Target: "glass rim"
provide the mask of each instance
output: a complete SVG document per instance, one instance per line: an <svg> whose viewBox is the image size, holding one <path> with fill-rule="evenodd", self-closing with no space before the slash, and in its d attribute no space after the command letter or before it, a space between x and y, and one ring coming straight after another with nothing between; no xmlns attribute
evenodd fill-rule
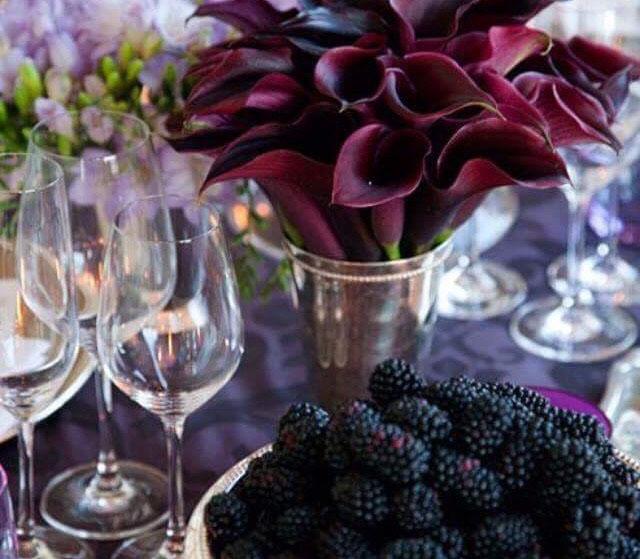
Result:
<svg viewBox="0 0 640 559"><path fill-rule="evenodd" d="M52 158L56 158L64 160L75 161L81 160L88 161L98 161L103 160L107 157L112 158L121 155L134 152L138 150L150 141L152 132L148 124L140 118L135 115L126 112L106 110L100 109L103 114L131 121L137 124L143 132L143 137L132 146L107 156L94 156L88 157L60 154L51 149L43 146L36 141L37 134L46 126L52 122L67 115L81 115L82 110L71 110L64 113L60 113L38 121L29 134L29 145Z"/></svg>
<svg viewBox="0 0 640 559"><path fill-rule="evenodd" d="M114 232L117 232L122 238L128 238L151 244L164 244L177 245L190 244L215 232L220 231L221 225L220 214L214 206L208 202L203 201L197 197L189 197L173 194L158 194L134 199L120 208L114 217L112 227ZM120 218L137 205L155 200L166 200L169 199L176 199L191 205L195 205L199 208L205 208L214 219L205 230L197 234L174 240L156 240L126 233L119 224ZM174 209L167 206L168 210Z"/></svg>
<svg viewBox="0 0 640 559"><path fill-rule="evenodd" d="M32 188L25 188L10 194L18 196L25 194L31 194L44 191L57 186L64 180L64 173L62 167L53 159L47 155L41 156L41 160L53 169L55 177L40 186ZM3 159L18 158L24 160L23 163L28 165L31 157L30 153L22 152L7 152L3 153L0 153L0 165ZM25 176L30 172L27 169Z"/></svg>
<svg viewBox="0 0 640 559"><path fill-rule="evenodd" d="M0 495L8 486L8 476L2 464L0 464Z"/></svg>

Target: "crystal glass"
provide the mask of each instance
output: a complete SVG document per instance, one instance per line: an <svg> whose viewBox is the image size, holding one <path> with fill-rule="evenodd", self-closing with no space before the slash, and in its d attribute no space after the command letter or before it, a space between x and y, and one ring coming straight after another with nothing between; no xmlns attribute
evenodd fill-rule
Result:
<svg viewBox="0 0 640 559"><path fill-rule="evenodd" d="M83 543L50 529L36 528L34 519L33 466L34 417L54 399L74 363L78 348L78 323L73 276L73 267L68 205L62 171L59 165L47 158L28 160L24 154L0 154L0 283L6 303L0 309L0 404L19 421L18 438L20 465L20 486L17 530L19 558L42 559L56 557L90 558L93 554Z"/></svg>
<svg viewBox="0 0 640 559"><path fill-rule="evenodd" d="M78 113L62 114L39 123L32 132L30 150L33 158L50 157L62 167L66 179L71 217L75 280L81 329L81 344L93 355L97 354L95 326L105 247L109 229L118 210L133 198L161 193L162 189L157 160L147 125L134 116L91 108ZM166 480L160 471L142 463L117 460L112 420L111 385L98 367L95 372L99 439L98 462L81 465L63 472L52 480L44 491L41 504L42 516L54 527L78 537L100 540L120 539L144 532L163 522L167 512Z"/></svg>
<svg viewBox="0 0 640 559"><path fill-rule="evenodd" d="M185 526L182 486L181 447L186 417L215 395L232 377L243 354L243 326L239 307L236 283L218 216L212 206L192 199L166 195L145 198L131 203L117 215L110 239L101 289L98 322L98 345L101 362L112 381L128 396L161 419L167 437L170 515L166 530L153 532L125 542L113 557L120 559L169 558L183 557Z"/></svg>
<svg viewBox="0 0 640 559"><path fill-rule="evenodd" d="M597 145L590 145L565 152L565 159L573 183L563 188L568 201L570 210L567 257L567 285L562 297L554 296L530 302L518 309L512 320L510 329L513 338L523 349L549 359L565 362L592 362L609 359L623 352L631 346L637 337L637 327L631 315L607 301L589 300L580 279L580 267L584 257L584 245L585 221L589 203L593 193L609 182L614 168L615 154L608 148Z"/></svg>
<svg viewBox="0 0 640 559"><path fill-rule="evenodd" d="M494 262L481 258L480 254L487 244L482 237L487 235L486 231L495 231L500 237L504 235L512 223L517 211L517 197L511 188L497 189L489 194L464 225L457 230L454 236L456 251L453 265L448 268L442 278L438 296L438 311L441 316L467 320L481 320L509 313L526 298L527 288L524 279L516 272ZM486 213L492 216L491 222L482 218ZM494 243L499 239L491 239Z"/></svg>
<svg viewBox="0 0 640 559"><path fill-rule="evenodd" d="M4 559L17 559L17 544L12 504L9 491L8 480L6 473L0 465L0 556Z"/></svg>
<svg viewBox="0 0 640 559"><path fill-rule="evenodd" d="M585 237L588 208L595 193L612 183L618 171L620 162L615 153L607 147L593 144L565 151L565 157L573 184L564 188L569 206L568 243L566 259L552 264L550 271L551 284L560 290L560 296L531 302L519 309L514 316L510 328L512 337L523 349L546 358L566 362L592 362L609 359L623 352L631 346L637 337L637 327L632 317L624 311L613 306L614 297L595 297L584 284L582 273L589 265L585 257ZM621 23L630 9L635 9L635 5L627 0L579 0L575 2L558 4L547 21L553 35L567 38L580 33L607 44L615 44ZM602 255L608 266L617 258L617 251L610 250ZM618 133L622 136L628 123L626 118L620 118L617 124ZM612 205L617 205L618 197L615 190L612 194Z"/></svg>

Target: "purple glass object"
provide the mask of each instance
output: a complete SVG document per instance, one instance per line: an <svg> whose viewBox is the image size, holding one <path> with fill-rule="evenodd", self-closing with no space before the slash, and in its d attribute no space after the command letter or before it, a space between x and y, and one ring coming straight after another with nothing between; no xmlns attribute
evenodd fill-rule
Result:
<svg viewBox="0 0 640 559"><path fill-rule="evenodd" d="M7 476L1 465L0 467L0 558L5 559L17 559L17 548L15 528L12 505L10 497Z"/></svg>
<svg viewBox="0 0 640 559"><path fill-rule="evenodd" d="M610 421L602 410L596 405L572 393L561 390L544 387L532 386L531 389L548 398L551 404L561 409L570 410L594 416L603 426L607 437L611 437L612 431L612 426Z"/></svg>
<svg viewBox="0 0 640 559"><path fill-rule="evenodd" d="M619 215L614 217L613 224L604 196L596 196L590 208L589 221L590 225L596 234L602 238L606 237L610 227L614 227L621 243L625 245L640 246L640 189L636 188L640 178L640 170L635 170L632 184L626 185L621 185L621 201Z"/></svg>

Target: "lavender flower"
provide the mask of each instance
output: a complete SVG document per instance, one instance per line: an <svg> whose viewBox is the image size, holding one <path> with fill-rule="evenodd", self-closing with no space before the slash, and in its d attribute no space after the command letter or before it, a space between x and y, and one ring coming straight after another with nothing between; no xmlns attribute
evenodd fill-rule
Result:
<svg viewBox="0 0 640 559"><path fill-rule="evenodd" d="M39 120L51 120L50 129L54 132L70 138L73 136L73 126L72 117L64 106L60 103L52 99L42 98L38 98L35 102L35 111Z"/></svg>
<svg viewBox="0 0 640 559"><path fill-rule="evenodd" d="M97 144L105 144L112 137L114 130L114 125L112 119L102 111L96 107L91 106L82 110L80 116L80 121L85 128L90 139Z"/></svg>

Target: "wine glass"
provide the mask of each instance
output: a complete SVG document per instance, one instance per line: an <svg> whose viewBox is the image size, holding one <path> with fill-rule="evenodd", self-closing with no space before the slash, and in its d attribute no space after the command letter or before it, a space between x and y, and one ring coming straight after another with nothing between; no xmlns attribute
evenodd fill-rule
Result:
<svg viewBox="0 0 640 559"><path fill-rule="evenodd" d="M7 474L0 465L0 556L4 559L17 559L17 544L12 504L9 491Z"/></svg>
<svg viewBox="0 0 640 559"><path fill-rule="evenodd" d="M585 269L585 244L587 212L594 194L611 184L619 169L620 161L612 149L598 144L589 144L565 150L563 154L572 180L572 185L566 185L563 189L569 204L568 242L566 259L552 264L550 271L551 284L559 290L560 295L531 302L518 309L511 322L510 331L517 344L527 351L549 359L566 362L594 362L609 359L627 350L637 338L637 327L631 315L613 305L613 297L596 297L586 288L582 274ZM624 0L580 0L570 5L558 5L549 24L554 34L566 38L580 32L603 43L614 44L621 13L629 4ZM622 136L628 123L626 118L619 120L615 127Z"/></svg>
<svg viewBox="0 0 640 559"><path fill-rule="evenodd" d="M58 557L84 559L93 557L91 551L81 542L48 528L36 528L34 520L33 469L34 417L55 398L75 360L78 348L78 324L73 277L73 268L68 206L62 171L59 165L47 158L28 160L25 154L0 154L0 287L4 297L0 312L0 404L19 421L18 438L20 465L20 486L17 531L19 557L33 559Z"/></svg>
<svg viewBox="0 0 640 559"><path fill-rule="evenodd" d="M170 558L183 557L185 529L182 487L181 448L184 424L187 416L216 394L230 379L239 364L243 351L243 326L239 307L236 283L218 216L212 206L202 202L177 196L166 195L145 198L131 203L117 215L110 238L101 290L98 323L98 349L104 369L116 386L142 406L160 417L166 433L168 454L170 515L166 531L156 531L125 542L113 557L120 559Z"/></svg>
<svg viewBox="0 0 640 559"><path fill-rule="evenodd" d="M104 253L109 229L117 211L133 198L160 193L162 189L157 162L147 125L134 116L90 107L80 112L62 113L39 123L31 133L30 152L34 158L50 157L61 165L66 179L71 216L74 266L81 332L81 344L93 355L97 355L95 326ZM111 386L98 365L95 372L99 442L98 461L69 469L52 479L42 495L41 514L50 524L60 530L78 537L100 540L122 539L146 531L163 522L167 513L166 479L159 470L137 462L117 460L113 430Z"/></svg>
<svg viewBox="0 0 640 559"><path fill-rule="evenodd" d="M438 314L444 317L467 320L482 320L509 313L526 298L527 288L526 283L520 274L501 265L480 257L482 250L487 248L487 235L494 232L494 237L489 240L492 245L505 234L512 224L517 213L518 197L511 187L505 187L491 192L464 225L457 229L454 238L454 244L456 251L454 264L446 270L441 280L438 298Z"/></svg>

